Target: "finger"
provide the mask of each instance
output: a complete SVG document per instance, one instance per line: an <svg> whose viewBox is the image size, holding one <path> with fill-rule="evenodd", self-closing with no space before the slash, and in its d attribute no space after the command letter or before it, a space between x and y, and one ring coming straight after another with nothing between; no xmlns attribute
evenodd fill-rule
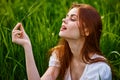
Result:
<svg viewBox="0 0 120 80"><path fill-rule="evenodd" d="M16 30L20 29L18 28L23 24L19 23L14 27L13 31Z"/></svg>
<svg viewBox="0 0 120 80"><path fill-rule="evenodd" d="M17 31L13 33L12 35L13 39L15 37L22 37L23 36L22 31Z"/></svg>
<svg viewBox="0 0 120 80"><path fill-rule="evenodd" d="M15 30L13 31L11 32L13 33L21 31L19 30Z"/></svg>
<svg viewBox="0 0 120 80"><path fill-rule="evenodd" d="M17 30L19 31L14 31L13 34L20 33L22 33L22 31Z"/></svg>
<svg viewBox="0 0 120 80"><path fill-rule="evenodd" d="M17 36L22 38L23 36L23 31L17 30L16 30L12 32L12 37L13 37Z"/></svg>
<svg viewBox="0 0 120 80"><path fill-rule="evenodd" d="M21 23L20 30L24 32L25 32L24 29L23 25Z"/></svg>

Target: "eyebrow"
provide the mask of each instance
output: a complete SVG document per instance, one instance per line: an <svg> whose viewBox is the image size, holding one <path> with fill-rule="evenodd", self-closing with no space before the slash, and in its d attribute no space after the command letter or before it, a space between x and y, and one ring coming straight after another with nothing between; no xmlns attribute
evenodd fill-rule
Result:
<svg viewBox="0 0 120 80"><path fill-rule="evenodd" d="M74 16L79 17L75 14L72 14L69 16L73 17ZM68 16L68 15L69 14L65 15Z"/></svg>

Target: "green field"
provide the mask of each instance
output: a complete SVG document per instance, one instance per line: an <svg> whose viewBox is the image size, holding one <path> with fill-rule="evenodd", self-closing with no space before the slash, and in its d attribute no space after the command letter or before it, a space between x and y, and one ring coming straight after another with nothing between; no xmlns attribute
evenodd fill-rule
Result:
<svg viewBox="0 0 120 80"><path fill-rule="evenodd" d="M111 64L114 72L113 80L120 80L120 1L118 0L67 0L0 0L0 80L27 80L26 70L25 61L24 49L20 46L13 43L12 42L11 37L11 33L13 28L18 22L22 22L23 25L27 34L29 35L32 45L35 59L40 75L42 75L45 71L48 66L48 61L49 59L48 54L48 50L57 44L57 43L59 39L58 33L61 26L62 18L64 18L70 6L73 2L84 3L90 4L96 8L100 14L103 22L103 28L101 40L101 47L102 51L106 57L107 57Z"/></svg>

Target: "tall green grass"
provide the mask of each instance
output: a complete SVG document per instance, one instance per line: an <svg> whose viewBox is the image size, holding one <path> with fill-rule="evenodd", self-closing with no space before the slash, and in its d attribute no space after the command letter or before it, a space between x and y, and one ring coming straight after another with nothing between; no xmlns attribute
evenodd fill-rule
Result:
<svg viewBox="0 0 120 80"><path fill-rule="evenodd" d="M11 38L11 32L13 28L18 22L22 22L26 32L29 36L31 40L32 45L35 59L39 72L42 75L45 71L48 66L48 62L49 58L48 59L47 53L49 49L56 45L59 39L58 33L61 26L61 21L63 17L65 17L66 14L70 6L74 0L62 0L64 1L58 0L0 0L0 80L27 80L26 70L25 65L24 51L22 47L18 45L12 43ZM100 12L103 23L103 30L101 40L101 48L104 54L109 60L113 68L115 74L113 78L113 80L119 80L120 78L120 28L120 23L119 25L120 19L120 4L119 0L95 0L89 1L91 0L76 0L76 2L83 3L87 3L93 6Z"/></svg>

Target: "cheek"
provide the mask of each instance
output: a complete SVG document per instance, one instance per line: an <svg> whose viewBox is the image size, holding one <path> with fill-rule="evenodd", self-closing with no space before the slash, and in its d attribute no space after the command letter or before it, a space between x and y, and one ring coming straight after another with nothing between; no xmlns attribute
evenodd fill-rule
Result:
<svg viewBox="0 0 120 80"><path fill-rule="evenodd" d="M80 37L80 33L78 28L75 28L71 30L72 32L71 31L71 36L75 39L81 38Z"/></svg>
<svg viewBox="0 0 120 80"><path fill-rule="evenodd" d="M79 31L78 25L76 24L70 24L69 29L68 27L69 31L70 31L75 34L77 33L81 33Z"/></svg>
<svg viewBox="0 0 120 80"><path fill-rule="evenodd" d="M78 24L74 22L72 22L68 24L68 28L71 29L78 28Z"/></svg>
<svg viewBox="0 0 120 80"><path fill-rule="evenodd" d="M68 29L69 33L69 37L72 37L70 38L76 39L80 38L80 32L77 24L73 24L75 25L70 25Z"/></svg>
<svg viewBox="0 0 120 80"><path fill-rule="evenodd" d="M76 39L80 38L80 34L78 26L76 23L69 23L67 26L67 30L63 31L60 31L59 34L60 37L72 39Z"/></svg>

